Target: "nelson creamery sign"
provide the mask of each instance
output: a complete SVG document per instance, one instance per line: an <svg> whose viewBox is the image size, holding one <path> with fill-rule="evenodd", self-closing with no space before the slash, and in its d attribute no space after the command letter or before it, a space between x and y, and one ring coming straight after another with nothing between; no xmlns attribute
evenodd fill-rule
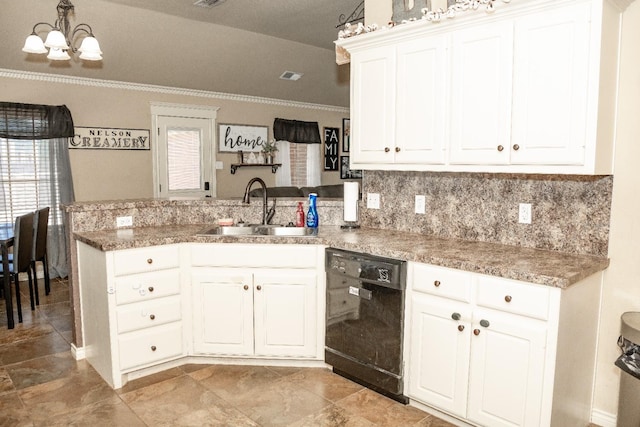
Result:
<svg viewBox="0 0 640 427"><path fill-rule="evenodd" d="M150 150L150 131L141 129L126 129L95 127L77 127L76 125L74 138L69 139L68 148L73 149L98 149L121 150Z"/></svg>

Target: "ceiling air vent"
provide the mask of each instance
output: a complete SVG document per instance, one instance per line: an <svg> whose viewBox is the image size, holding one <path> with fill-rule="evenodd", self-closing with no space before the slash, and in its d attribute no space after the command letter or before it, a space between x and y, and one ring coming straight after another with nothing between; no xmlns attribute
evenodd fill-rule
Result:
<svg viewBox="0 0 640 427"><path fill-rule="evenodd" d="M299 73L290 71L286 71L278 78L285 80L296 81L300 79L303 75L303 73Z"/></svg>
<svg viewBox="0 0 640 427"><path fill-rule="evenodd" d="M211 8L217 6L226 1L227 0L198 0L193 4L196 6L207 8Z"/></svg>

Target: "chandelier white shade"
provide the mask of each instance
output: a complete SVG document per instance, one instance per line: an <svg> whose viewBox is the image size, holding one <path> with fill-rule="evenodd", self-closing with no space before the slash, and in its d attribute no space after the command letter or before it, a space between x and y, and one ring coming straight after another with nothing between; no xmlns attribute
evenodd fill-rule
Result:
<svg viewBox="0 0 640 427"><path fill-rule="evenodd" d="M71 60L70 53L80 52L79 58L83 60L95 61L99 61L103 59L99 44L93 33L92 29L88 24L80 23L71 30L69 20L69 14L74 11L74 7L69 0L60 0L57 8L58 18L53 25L44 22L40 22L34 25L32 34L28 36L22 49L24 52L34 54L48 54L47 58L54 61ZM44 25L51 29L48 33L44 42L37 32L38 27ZM82 37L82 42L79 49L74 47L74 43L79 41Z"/></svg>

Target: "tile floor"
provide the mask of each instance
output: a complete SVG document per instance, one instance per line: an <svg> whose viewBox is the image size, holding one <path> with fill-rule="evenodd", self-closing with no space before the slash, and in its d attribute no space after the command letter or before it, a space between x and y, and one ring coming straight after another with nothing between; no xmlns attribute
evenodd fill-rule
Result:
<svg viewBox="0 0 640 427"><path fill-rule="evenodd" d="M52 293L47 297L41 290L41 304L34 312L30 311L28 294L23 297L24 322L11 331L6 328L6 314L2 299L0 311L0 426L229 426L349 426L448 427L453 425L409 406L399 404L324 369L211 365L186 365L133 381L121 389L113 391L86 361L74 361L69 350L71 338L71 319L67 281L55 280L52 284Z"/></svg>

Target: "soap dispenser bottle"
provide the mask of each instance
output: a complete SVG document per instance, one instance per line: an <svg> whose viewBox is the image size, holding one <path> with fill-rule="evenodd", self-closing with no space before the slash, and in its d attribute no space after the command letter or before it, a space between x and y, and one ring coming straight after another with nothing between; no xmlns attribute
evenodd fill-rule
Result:
<svg viewBox="0 0 640 427"><path fill-rule="evenodd" d="M305 215L303 206L303 202L298 202L298 206L296 212L296 222L295 220L296 227L304 227L305 225Z"/></svg>
<svg viewBox="0 0 640 427"><path fill-rule="evenodd" d="M309 207L306 219L306 226L310 228L318 228L319 221L316 203L317 195L316 193L309 193Z"/></svg>

